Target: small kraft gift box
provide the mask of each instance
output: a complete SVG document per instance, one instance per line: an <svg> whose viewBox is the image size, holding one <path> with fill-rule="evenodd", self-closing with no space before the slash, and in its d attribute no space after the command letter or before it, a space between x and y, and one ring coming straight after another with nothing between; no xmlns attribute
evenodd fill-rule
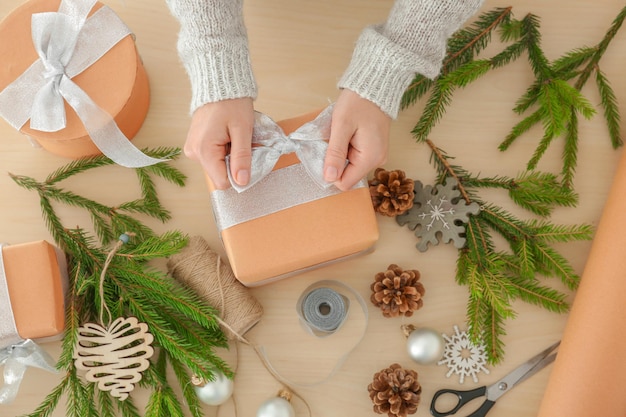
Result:
<svg viewBox="0 0 626 417"><path fill-rule="evenodd" d="M13 127L29 137L51 153L74 159L103 153L117 163L124 166L143 166L153 162L128 141L137 134L147 115L150 98L148 77L135 45L134 37L130 30L110 8L95 0L29 0L4 18L0 24L0 54L4 63L0 68L0 115Z"/></svg>
<svg viewBox="0 0 626 417"><path fill-rule="evenodd" d="M323 110L276 123L266 115L257 112L253 136L253 158L250 184L240 188L230 179L234 187L218 191L207 177L215 219L225 251L235 275L240 282L249 287L265 284L321 265L370 251L378 238L378 226L365 179L350 190L344 192L323 181L323 164L330 128L332 106Z"/></svg>
<svg viewBox="0 0 626 417"><path fill-rule="evenodd" d="M20 244L0 246L0 303L0 345L10 345L11 339L34 339L40 342L56 339L63 333L65 325L65 306L64 301L67 288L67 268L64 255L59 249L44 240ZM10 329L17 330L16 336Z"/></svg>

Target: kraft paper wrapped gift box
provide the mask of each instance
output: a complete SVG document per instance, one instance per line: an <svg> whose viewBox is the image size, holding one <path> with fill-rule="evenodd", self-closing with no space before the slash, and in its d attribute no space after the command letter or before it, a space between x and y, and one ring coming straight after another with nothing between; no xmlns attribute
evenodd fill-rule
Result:
<svg viewBox="0 0 626 417"><path fill-rule="evenodd" d="M47 125L45 129L33 128L31 114L35 96L41 86L49 87L55 78L58 83L62 73L84 92L92 102L104 112L88 117L100 124L102 113L113 119L120 132L120 140L130 145L127 138L133 138L138 132L146 116L149 105L149 85L146 72L136 49L134 39L130 31L109 8L94 0L63 0L67 5L64 10L85 9L89 16L80 30L76 44L69 62L65 65L63 56L60 60L63 66L51 56L45 40L41 48L48 56L49 62L43 64L33 42L32 29L37 16L43 16L44 12L57 12L62 4L61 0L30 0L9 14L0 24L0 55L4 63L0 67L0 114L14 127L37 142L48 151L64 157L75 158L99 154L102 150L95 145L82 120L67 102L76 102L78 95L58 101L60 108L65 111L66 125L59 129L59 121L55 126ZM115 128L107 124L106 131L100 126L90 126L90 132L101 130L103 136ZM84 103L81 97L81 112L90 111ZM69 90L65 79L58 90ZM50 99L40 107L49 110ZM50 43L59 39L52 34ZM27 69L31 71L30 76L26 74ZM46 35L46 28L41 31ZM39 74L35 74L39 66Z"/></svg>
<svg viewBox="0 0 626 417"><path fill-rule="evenodd" d="M63 333L65 325L65 310L64 301L67 288L67 269L64 256L57 248L45 241L39 241L13 245L5 245L1 247L3 268L13 317L19 336L23 339L43 339L54 338Z"/></svg>
<svg viewBox="0 0 626 417"><path fill-rule="evenodd" d="M245 285L250 287L268 283L308 269L370 250L378 239L378 227L367 184L363 181L353 189L343 192L332 186L326 188L315 182L296 154L283 151L277 162L269 174L248 189L240 193L233 189L217 190L207 177L214 213L224 247L235 276ZM275 148L286 146L284 139L289 134L302 137L309 135L318 136L317 144L324 142L321 148L308 152L312 159L316 159L320 177L323 163L325 141L319 139L328 139L330 106L316 118L318 112L279 122L280 133L271 130L277 125L267 117L258 113L253 141L261 135L270 136ZM260 152L259 160L266 161L272 158ZM260 121L264 127L259 128Z"/></svg>

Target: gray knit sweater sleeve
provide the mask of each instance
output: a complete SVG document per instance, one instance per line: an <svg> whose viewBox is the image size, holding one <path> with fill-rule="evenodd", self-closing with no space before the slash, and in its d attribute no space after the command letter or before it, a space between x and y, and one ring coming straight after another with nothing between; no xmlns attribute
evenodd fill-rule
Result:
<svg viewBox="0 0 626 417"><path fill-rule="evenodd" d="M358 40L349 66L338 84L338 88L347 88L378 105L382 110L393 118L397 117L402 95L417 73L432 79L438 75L446 53L447 39L470 17L475 13L482 3L482 0L396 0L387 20L384 24L367 27Z"/></svg>
<svg viewBox="0 0 626 417"><path fill-rule="evenodd" d="M417 72L432 79L438 75L446 52L447 39L479 8L483 0L396 0L385 24L367 27L359 38L349 66L338 84L338 88L346 88L375 103L387 114L395 118L398 112L402 95ZM250 63L247 36L242 14L243 0L166 0L170 9L181 25L178 43L179 55L188 73L192 88L191 111L206 103L233 98L248 97L256 98L257 90Z"/></svg>
<svg viewBox="0 0 626 417"><path fill-rule="evenodd" d="M192 112L203 104L228 99L247 97L256 98L257 90L249 58L248 41L242 13L243 0L166 0L171 12L180 21L180 28L177 47L180 58L190 78L192 94L191 105Z"/></svg>

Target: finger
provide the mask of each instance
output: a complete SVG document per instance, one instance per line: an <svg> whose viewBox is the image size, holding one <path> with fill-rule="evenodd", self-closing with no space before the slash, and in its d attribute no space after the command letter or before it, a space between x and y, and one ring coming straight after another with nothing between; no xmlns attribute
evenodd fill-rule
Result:
<svg viewBox="0 0 626 417"><path fill-rule="evenodd" d="M190 135L185 143L183 150L185 155L190 159L200 162L203 169L206 174L217 189L227 189L230 185L226 172L225 157L227 153L226 146L221 144L222 142L213 143L208 140L200 140L194 135Z"/></svg>
<svg viewBox="0 0 626 417"><path fill-rule="evenodd" d="M227 189L231 185L227 175L225 159L226 153L226 147L222 144L217 146L212 146L206 147L202 155L199 160L204 170L217 189Z"/></svg>
<svg viewBox="0 0 626 417"><path fill-rule="evenodd" d="M242 125L233 125L230 129L230 136L231 140L230 147L230 162L231 174L237 184L244 186L247 185L250 179L251 161L251 148L252 126Z"/></svg>
<svg viewBox="0 0 626 417"><path fill-rule="evenodd" d="M368 172L368 168L364 164L360 165L351 163L349 163L345 168L342 175L340 179L333 184L342 191L346 191L350 189L362 179L366 176Z"/></svg>
<svg viewBox="0 0 626 417"><path fill-rule="evenodd" d="M340 179L333 184L342 191L347 191L356 185L360 181L367 176L371 168L375 166L380 166L386 162L386 150L381 150L380 152L369 154L361 151L354 147L350 147L348 156L349 162L344 171Z"/></svg>
<svg viewBox="0 0 626 417"><path fill-rule="evenodd" d="M341 178L343 174L346 162L350 140L351 140L354 133L354 129L350 128L350 126L344 123L335 122L331 124L331 132L324 162L324 179L328 182L334 182Z"/></svg>

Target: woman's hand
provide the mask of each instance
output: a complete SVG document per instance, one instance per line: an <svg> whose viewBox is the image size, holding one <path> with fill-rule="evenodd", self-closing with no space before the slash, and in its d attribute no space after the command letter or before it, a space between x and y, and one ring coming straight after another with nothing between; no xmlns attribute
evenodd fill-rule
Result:
<svg viewBox="0 0 626 417"><path fill-rule="evenodd" d="M391 121L391 117L384 113L377 105L348 89L343 89L333 109L330 138L324 166L324 176L326 181L334 183L338 188L345 191L351 188L374 168L384 164L387 158Z"/></svg>
<svg viewBox="0 0 626 417"><path fill-rule="evenodd" d="M217 189L225 189L230 187L226 169L225 156L230 153L230 161L231 175L239 185L246 185L250 178L251 150L251 140L254 123L253 99L249 98L240 98L220 101L206 104L198 108L193 114L184 148L184 152L186 156L201 163L203 168Z"/></svg>

